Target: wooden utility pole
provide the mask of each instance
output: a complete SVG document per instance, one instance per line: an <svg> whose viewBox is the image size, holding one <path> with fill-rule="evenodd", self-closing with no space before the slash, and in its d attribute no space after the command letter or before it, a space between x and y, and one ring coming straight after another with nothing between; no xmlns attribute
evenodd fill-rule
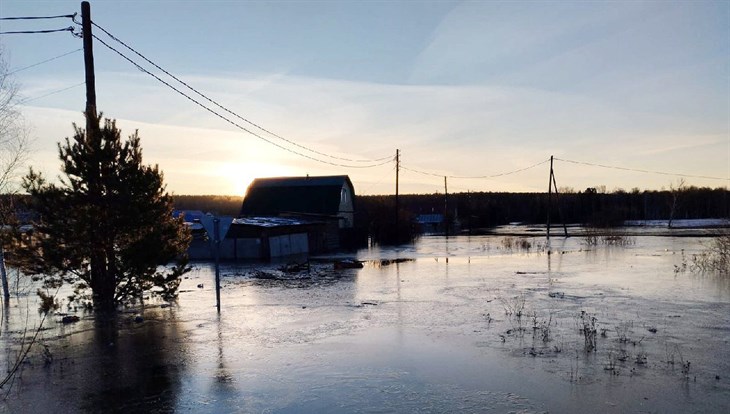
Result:
<svg viewBox="0 0 730 414"><path fill-rule="evenodd" d="M546 235L548 241L550 238L550 226L551 204L552 200L553 170L553 157L551 154L550 160L550 164L549 187L548 191L547 210L547 219L546 224L547 228Z"/></svg>
<svg viewBox="0 0 730 414"><path fill-rule="evenodd" d="M399 153L399 149L396 149L396 175L395 198L395 241L397 245L399 238L399 172L400 164Z"/></svg>
<svg viewBox="0 0 730 414"><path fill-rule="evenodd" d="M550 240L550 220L552 201L552 190L554 187L556 198L558 195L558 190L555 178L553 166L553 156L551 156L550 161L550 168L549 185L547 209L547 239ZM559 215L563 225L565 237L568 237L567 227L563 216L561 207L558 202L558 209Z"/></svg>
<svg viewBox="0 0 730 414"><path fill-rule="evenodd" d="M444 187L445 191L444 202L444 218L445 230L445 234L448 238L449 233L449 229L448 208L448 195L447 180L447 176L444 176Z"/></svg>
<svg viewBox="0 0 730 414"><path fill-rule="evenodd" d="M113 275L108 271L107 262L110 258L102 241L103 237L100 233L99 223L105 220L106 211L100 208L102 204L101 173L101 166L92 164L88 180L88 200L89 204L99 209L97 220L90 224L91 241L92 245L90 253L89 265L91 274L91 287L94 292L103 292L103 302L101 306L106 312L114 309L113 300L116 283ZM99 127L97 119L93 49L92 22L89 2L83 0L81 4L82 16L82 36L84 55L86 94L86 106L85 110L86 128L86 141L91 144L96 139L100 139L98 132Z"/></svg>
<svg viewBox="0 0 730 414"><path fill-rule="evenodd" d="M81 4L82 16L82 32L84 55L85 72L86 94L87 130L88 132L90 126L89 121L90 117L96 117L96 103L95 80L93 52L92 31L90 8L90 3L84 0Z"/></svg>
<svg viewBox="0 0 730 414"><path fill-rule="evenodd" d="M560 204L558 189L556 182L555 177L554 171L551 172L553 186L555 191L555 195L557 200L557 205L558 209L559 217L562 223L564 230L564 236L568 238L567 226L566 226L564 217L562 213L561 202Z"/></svg>

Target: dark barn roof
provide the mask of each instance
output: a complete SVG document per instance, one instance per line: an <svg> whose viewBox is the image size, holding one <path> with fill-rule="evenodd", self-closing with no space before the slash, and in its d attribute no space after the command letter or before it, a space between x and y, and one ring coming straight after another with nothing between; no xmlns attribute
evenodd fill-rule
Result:
<svg viewBox="0 0 730 414"><path fill-rule="evenodd" d="M259 178L254 180L248 189L241 210L241 216L262 215L276 215L282 213L298 213L332 215L336 215L339 211L341 195L341 190L346 183L354 193L352 183L347 175L340 176ZM351 198L355 194L350 194Z"/></svg>

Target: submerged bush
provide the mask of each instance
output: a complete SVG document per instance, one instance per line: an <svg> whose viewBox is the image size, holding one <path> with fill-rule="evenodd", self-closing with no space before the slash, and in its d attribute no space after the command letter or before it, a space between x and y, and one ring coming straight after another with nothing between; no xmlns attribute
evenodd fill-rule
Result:
<svg viewBox="0 0 730 414"><path fill-rule="evenodd" d="M578 326L579 333L583 335L584 341L584 348L587 353L594 351L597 347L597 319L594 315L588 314L585 310L581 310L581 313L579 317L576 321L576 325Z"/></svg>
<svg viewBox="0 0 730 414"><path fill-rule="evenodd" d="M730 232L726 232L714 238L707 250L703 252L693 256L692 261L693 267L698 270L704 272L717 272L725 276L730 275Z"/></svg>
<svg viewBox="0 0 730 414"><path fill-rule="evenodd" d="M529 239L525 237L519 237L507 236L502 239L501 242L502 247L506 250L513 250L530 253L533 249L537 252L545 252L545 244L538 242L534 242Z"/></svg>
<svg viewBox="0 0 730 414"><path fill-rule="evenodd" d="M37 293L40 299L39 312L43 314L47 314L54 311L59 309L60 305L58 301L56 300L55 296L48 293L39 288L37 291Z"/></svg>
<svg viewBox="0 0 730 414"><path fill-rule="evenodd" d="M635 238L630 236L624 232L605 229L588 228L583 237L584 244L591 246L605 245L606 246L627 246L635 244Z"/></svg>

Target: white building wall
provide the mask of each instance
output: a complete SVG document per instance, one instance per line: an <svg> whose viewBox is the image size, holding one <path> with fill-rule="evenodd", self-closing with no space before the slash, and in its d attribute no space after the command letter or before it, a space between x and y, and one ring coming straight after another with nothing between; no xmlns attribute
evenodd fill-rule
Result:
<svg viewBox="0 0 730 414"><path fill-rule="evenodd" d="M270 256L273 257L277 257L300 254L304 253L308 253L309 249L308 242L308 237L306 233L296 233L294 234L281 235L269 238Z"/></svg>
<svg viewBox="0 0 730 414"><path fill-rule="evenodd" d="M346 183L343 187L341 191L340 203L338 216L343 218L339 224L340 228L352 228L354 225L354 189Z"/></svg>

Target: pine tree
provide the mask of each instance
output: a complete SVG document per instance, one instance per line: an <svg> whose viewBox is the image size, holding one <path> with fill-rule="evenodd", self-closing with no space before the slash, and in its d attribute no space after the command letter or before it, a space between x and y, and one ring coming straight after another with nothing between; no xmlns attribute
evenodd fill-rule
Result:
<svg viewBox="0 0 730 414"><path fill-rule="evenodd" d="M50 184L39 174L31 170L22 183L33 201L33 207L39 218L34 224L34 232L22 241L19 251L20 265L26 273L42 278L46 288L54 288L66 283L74 284L76 293L68 299L87 303L89 289L94 309L103 312L114 311L118 305L141 297L147 291L169 299L175 297L181 275L188 271L184 256L190 241L190 234L180 219L173 219L172 197L166 193L162 175L157 166L143 166L139 135L136 131L124 142L114 120L105 119L101 128L101 116L87 115L90 119L88 132L74 125L75 135L58 146L63 172L59 184Z"/></svg>

